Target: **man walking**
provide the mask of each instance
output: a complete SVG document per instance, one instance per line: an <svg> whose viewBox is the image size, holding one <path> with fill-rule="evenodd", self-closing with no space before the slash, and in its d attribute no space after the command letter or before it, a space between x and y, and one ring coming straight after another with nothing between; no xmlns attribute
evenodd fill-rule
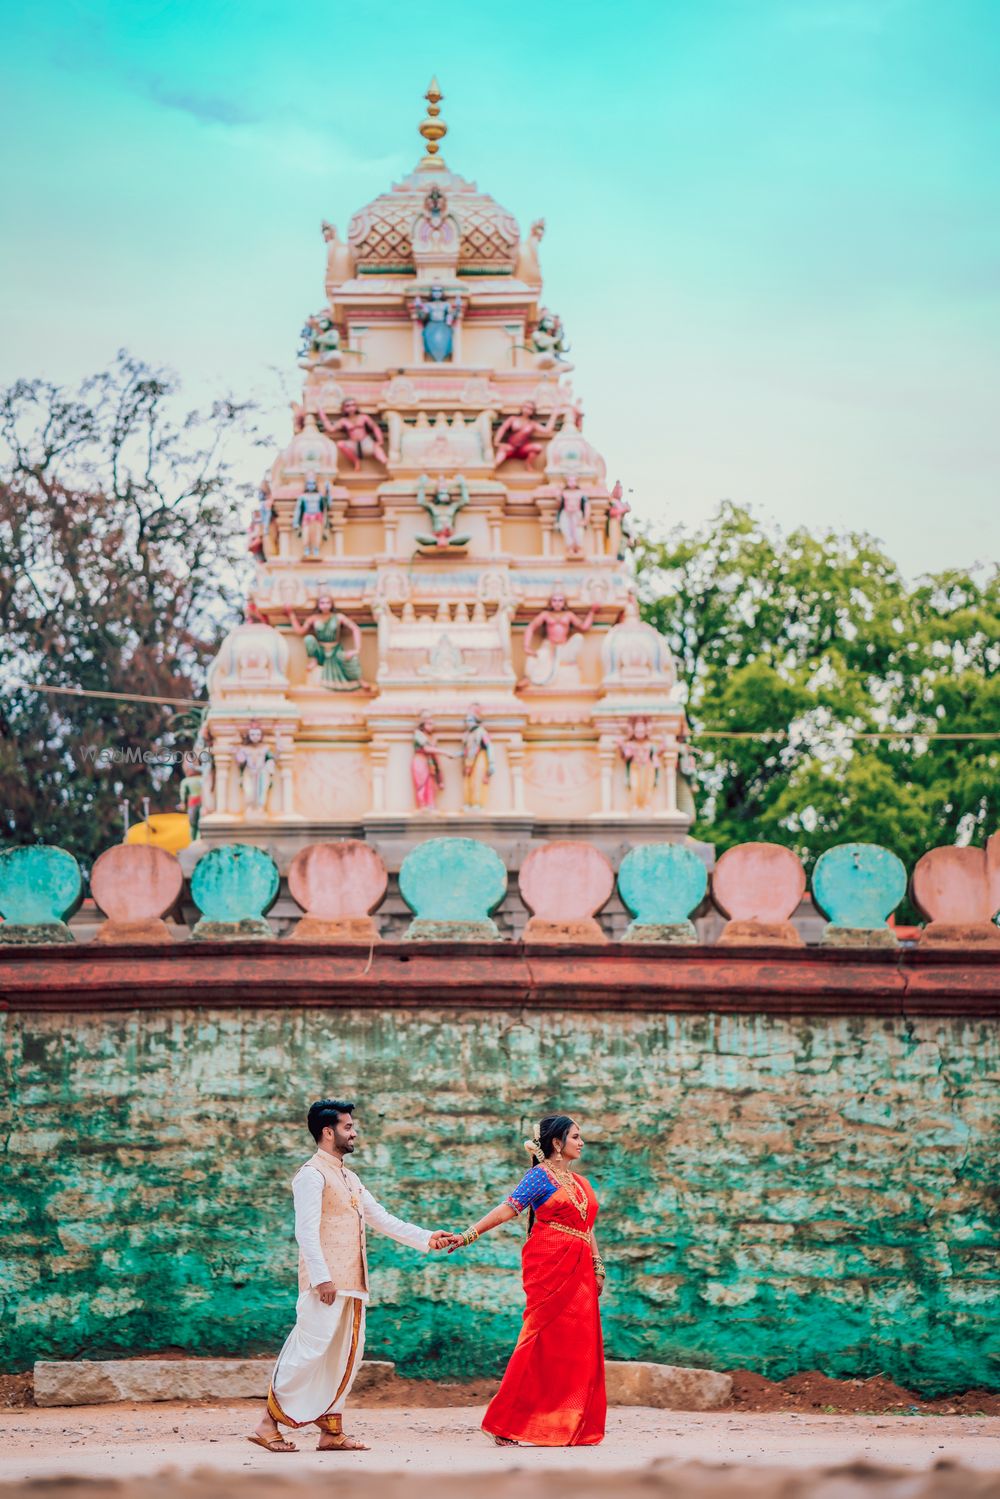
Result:
<svg viewBox="0 0 1000 1499"><path fill-rule="evenodd" d="M292 1183L295 1212L295 1234L299 1247L299 1293L295 1324L274 1367L265 1413L249 1440L273 1452L295 1452L295 1445L281 1436L277 1423L297 1427L315 1424L321 1430L317 1450L366 1450L365 1444L347 1437L341 1428L344 1406L362 1357L369 1290L365 1229L369 1226L420 1252L447 1248L453 1240L452 1234L427 1230L396 1218L380 1205L344 1161L354 1151L357 1137L352 1102L324 1099L311 1104L307 1122L318 1149L298 1171Z"/></svg>

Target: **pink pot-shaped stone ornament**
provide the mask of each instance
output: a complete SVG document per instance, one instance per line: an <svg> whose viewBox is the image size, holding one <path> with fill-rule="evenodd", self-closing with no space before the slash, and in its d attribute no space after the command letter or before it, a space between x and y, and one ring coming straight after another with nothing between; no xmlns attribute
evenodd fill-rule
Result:
<svg viewBox="0 0 1000 1499"><path fill-rule="evenodd" d="M369 944L381 940L372 914L384 899L387 886L387 871L382 859L371 846L359 840L348 839L340 842L310 845L295 855L288 872L289 892L305 913L291 934L290 940Z"/></svg>
<svg viewBox="0 0 1000 1499"><path fill-rule="evenodd" d="M762 842L753 842L734 847L721 856L712 875L712 899L716 906L729 920L720 937L720 944L802 946L804 941L790 920L806 889L806 872L799 858L789 849L780 845Z"/></svg>
<svg viewBox="0 0 1000 1499"><path fill-rule="evenodd" d="M921 946L939 946L1000 945L1000 928L995 924L1000 905L1000 835L999 831L988 839L985 848L945 847L934 849L923 855L914 868L911 884L912 899L929 921L921 936Z"/></svg>
<svg viewBox="0 0 1000 1499"><path fill-rule="evenodd" d="M95 942L105 944L169 944L173 938L162 917L175 906L183 890L183 870L176 856L156 846L139 844L124 844L107 849L94 863L90 878L91 893L97 905L107 918L94 937Z"/></svg>
<svg viewBox="0 0 1000 1499"><path fill-rule="evenodd" d="M611 896L614 886L614 871L608 859L591 845L570 841L557 841L542 846L529 854L522 865L517 879L521 896L531 915L522 940L531 943L606 943L607 939L595 917Z"/></svg>

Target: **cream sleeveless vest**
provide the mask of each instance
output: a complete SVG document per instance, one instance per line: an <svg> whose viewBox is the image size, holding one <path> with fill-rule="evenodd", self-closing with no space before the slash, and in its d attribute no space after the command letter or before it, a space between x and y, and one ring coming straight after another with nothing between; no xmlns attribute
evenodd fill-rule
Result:
<svg viewBox="0 0 1000 1499"><path fill-rule="evenodd" d="M306 1164L319 1170L324 1179L319 1235L320 1245L334 1285L340 1291L368 1291L368 1284L365 1226L361 1201L362 1184L357 1176L346 1168L341 1168L324 1152L317 1152ZM308 1288L311 1282L300 1250L299 1259L299 1292Z"/></svg>

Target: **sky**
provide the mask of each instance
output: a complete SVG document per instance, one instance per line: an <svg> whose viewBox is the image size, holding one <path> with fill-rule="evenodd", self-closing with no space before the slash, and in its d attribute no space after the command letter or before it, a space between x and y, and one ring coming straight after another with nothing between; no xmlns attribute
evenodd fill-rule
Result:
<svg viewBox="0 0 1000 1499"><path fill-rule="evenodd" d="M401 0L300 0L294 7L257 0L62 0L15 8L8 0L2 23L0 233L0 382L37 376L68 384L108 364L119 347L177 372L192 403L226 393L259 400L277 444L287 441L300 324L323 301L323 217L338 224L417 163L424 92L433 73L444 91L445 161L494 195L523 225L544 215L545 300L565 321L590 438L632 494L635 515L662 527L699 524L726 497L783 526L865 530L882 539L908 575L995 559L1000 544L1000 0L537 0L533 6L460 0L436 8Z"/></svg>

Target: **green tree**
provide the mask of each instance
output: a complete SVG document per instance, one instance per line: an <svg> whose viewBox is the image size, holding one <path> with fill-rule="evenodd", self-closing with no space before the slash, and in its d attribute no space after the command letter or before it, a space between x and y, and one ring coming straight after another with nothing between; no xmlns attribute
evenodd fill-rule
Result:
<svg viewBox="0 0 1000 1499"><path fill-rule="evenodd" d="M205 670L226 630L238 617L241 590L239 570L242 498L228 455L232 438L250 436L247 408L220 401L208 413L174 416L177 389L169 378L122 354L113 368L88 380L73 394L42 381L20 381L0 393L0 681L0 838L10 843L49 842L68 848L85 864L121 835L120 800L156 795L170 771L140 762L104 768L95 758L100 749L121 747L156 754L178 746L171 706L26 691L20 683L187 699L202 695Z"/></svg>
<svg viewBox="0 0 1000 1499"><path fill-rule="evenodd" d="M873 841L894 849L910 869L925 849L945 842L980 841L1000 823L1000 745L995 741L934 741L935 732L995 732L1000 725L1000 571L951 571L908 586L880 544L862 533L812 535L802 528L785 536L728 502L697 532L678 527L663 540L642 537L636 550L643 613L670 641L685 685L696 754L697 835L725 848L754 838L785 843L808 860L841 841ZM709 731L775 733L774 739L698 738ZM914 736L904 740L858 740L849 734L897 730Z"/></svg>

